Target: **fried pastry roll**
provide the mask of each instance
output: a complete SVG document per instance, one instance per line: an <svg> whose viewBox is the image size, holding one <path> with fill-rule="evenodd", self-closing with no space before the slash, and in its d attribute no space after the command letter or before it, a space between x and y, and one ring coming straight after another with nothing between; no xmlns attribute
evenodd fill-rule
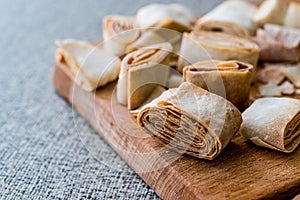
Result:
<svg viewBox="0 0 300 200"><path fill-rule="evenodd" d="M242 122L241 114L237 108L224 98L209 92L188 82L184 82L177 88L167 90L158 97L148 104L139 112L137 120L138 124L149 134L157 138L169 148L180 153L185 153L195 157L211 160L218 156L229 142L235 133L237 133Z"/></svg>
<svg viewBox="0 0 300 200"><path fill-rule="evenodd" d="M245 138L249 139L257 145L269 148L288 153L292 152L296 148L300 142L300 100L289 98L271 97L269 98L263 98L255 100L253 104L246 110L242 113L243 121L241 128L241 133Z"/></svg>
<svg viewBox="0 0 300 200"><path fill-rule="evenodd" d="M233 35L241 37L247 37L254 34L256 29L256 25L252 20L253 15L256 13L257 9L255 6L248 2L243 0L227 0L205 15L197 20L194 31L195 30L211 31L218 32L222 32Z"/></svg>
<svg viewBox="0 0 300 200"><path fill-rule="evenodd" d="M226 61L227 60L236 60L247 63L252 64L255 70L259 55L259 47L253 42L247 39L234 36L223 33L208 32L204 31L200 31L198 32L184 33L181 46L180 51L177 69L181 72L184 66L196 63L196 62L209 60L213 59Z"/></svg>
<svg viewBox="0 0 300 200"><path fill-rule="evenodd" d="M95 46L89 43L81 41L75 40L65 40L61 41L57 40L56 43L59 47L58 52L63 58L69 68L73 81L77 84L81 86L84 90L91 91L99 87L104 85L117 79L120 71L121 60L117 57L109 53L99 46Z"/></svg>
<svg viewBox="0 0 300 200"><path fill-rule="evenodd" d="M237 61L219 61L214 60L208 61L200 62L184 67L183 72L184 79L188 82L192 83L208 91L222 96L234 104L235 106L240 107L248 100L250 91L252 75L253 66L249 64L244 63Z"/></svg>
<svg viewBox="0 0 300 200"><path fill-rule="evenodd" d="M168 56L172 50L172 46L168 43L161 43L151 46L142 48L132 52L124 57L121 64L121 70L119 75L119 79L117 85L117 99L122 105L127 105L130 110L140 107L147 98L152 92L154 88L158 85L165 86L168 80L169 75L170 71L170 67L166 65L168 60Z"/></svg>
<svg viewBox="0 0 300 200"><path fill-rule="evenodd" d="M104 48L109 52L117 56L122 56L126 51L127 46L132 43L139 38L141 30L137 28L139 28L138 23L135 17L123 16L118 15L115 15L111 16L106 16L103 20L103 26Z"/></svg>

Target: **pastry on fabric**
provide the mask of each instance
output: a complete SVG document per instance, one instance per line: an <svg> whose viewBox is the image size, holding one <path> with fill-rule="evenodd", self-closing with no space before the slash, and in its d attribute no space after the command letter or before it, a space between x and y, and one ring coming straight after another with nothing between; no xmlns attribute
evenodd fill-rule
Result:
<svg viewBox="0 0 300 200"><path fill-rule="evenodd" d="M253 21L259 26L261 26L267 23L276 24L282 25L284 21L288 5L289 4L285 1L283 0L266 0L264 1L263 1L255 15L254 14Z"/></svg>
<svg viewBox="0 0 300 200"><path fill-rule="evenodd" d="M193 20L194 17L191 11L185 7L179 4L160 4L154 3L156 4L151 4L139 9L136 16L141 28L155 27L172 29L180 32L189 31L191 30L191 27Z"/></svg>
<svg viewBox="0 0 300 200"><path fill-rule="evenodd" d="M80 86L85 90L90 91L94 90L98 87L103 86L117 79L120 71L121 60L117 57L109 53L99 46L95 46L89 43L81 41L75 40L62 40L64 41L57 40L56 43L59 46L58 53L62 55L72 75L74 82Z"/></svg>
<svg viewBox="0 0 300 200"><path fill-rule="evenodd" d="M277 25L271 24L265 24L264 29L258 29L256 37L252 39L257 43L261 50L260 53L260 60L267 61L279 61L298 62L300 57L300 29L289 28Z"/></svg>
<svg viewBox="0 0 300 200"><path fill-rule="evenodd" d="M300 100L296 99L279 97L274 97L270 98L263 98L255 100L253 104L246 110L242 113L243 121L241 128L241 133L245 138L249 139L257 145L269 148L288 153L292 152L296 148L300 142Z"/></svg>
<svg viewBox="0 0 300 200"><path fill-rule="evenodd" d="M192 83L199 87L224 97L238 107L242 106L248 100L250 91L251 85L253 66L249 64L244 63L237 61L223 61L212 60L200 62L184 67L183 72L184 79L188 82Z"/></svg>
<svg viewBox="0 0 300 200"><path fill-rule="evenodd" d="M288 7L284 22L284 25L290 27L292 27L300 29L300 3L298 2L291 2Z"/></svg>
<svg viewBox="0 0 300 200"><path fill-rule="evenodd" d="M233 35L241 37L246 37L255 33L256 28L256 24L252 21L252 17L256 14L257 8L249 2L242 0L227 0L202 17L197 20L194 30L212 31L217 32L222 32Z"/></svg>
<svg viewBox="0 0 300 200"><path fill-rule="evenodd" d="M106 16L103 20L103 26L104 48L109 52L117 56L119 56L123 55L126 51L126 47L130 44L137 40L140 35L140 29L137 28L139 28L138 23L135 17L123 16L118 15L114 15L112 16Z"/></svg>
<svg viewBox="0 0 300 200"><path fill-rule="evenodd" d="M142 48L132 52L124 57L121 64L121 70L119 75L119 79L117 85L117 99L122 105L127 105L130 110L140 107L147 98L152 92L154 88L158 85L165 86L167 82L169 75L170 71L170 67L164 64L167 62L168 56L172 50L172 46L168 43L161 43L155 45Z"/></svg>
<svg viewBox="0 0 300 200"><path fill-rule="evenodd" d="M224 98L209 92L188 82L184 82L177 88L170 89L164 92L157 98L148 104L139 112L137 120L138 124L149 134L157 138L169 148L180 153L185 153L198 158L202 158L210 160L214 159L227 145L235 133L237 133L242 122L241 114L236 107Z"/></svg>
<svg viewBox="0 0 300 200"><path fill-rule="evenodd" d="M197 32L185 33L184 32L181 46L178 63L178 71L182 71L183 67L187 65L196 63L196 62L209 60L213 59L226 61L227 60L236 60L247 63L251 64L255 68L258 60L259 54L259 47L253 42L247 39L234 36L223 33L210 32L202 31Z"/></svg>

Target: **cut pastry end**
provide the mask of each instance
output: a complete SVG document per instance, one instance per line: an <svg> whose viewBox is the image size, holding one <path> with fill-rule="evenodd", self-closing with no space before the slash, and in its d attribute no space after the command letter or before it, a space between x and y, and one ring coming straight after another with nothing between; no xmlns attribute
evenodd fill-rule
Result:
<svg viewBox="0 0 300 200"><path fill-rule="evenodd" d="M260 50L257 44L245 38L242 38L235 36L222 33L203 31L196 31L198 32L185 33L184 32L177 66L177 70L181 72L184 66L196 63L197 62L209 60L213 59L218 60L236 60L247 63L253 65L254 71L256 67L259 55Z"/></svg>
<svg viewBox="0 0 300 200"><path fill-rule="evenodd" d="M211 160L218 156L238 130L242 121L241 115L237 108L220 96L210 93L188 82L184 82L177 88L167 90L158 97L148 104L139 112L137 120L138 124L149 134L157 138L169 148L180 153L184 153L199 158Z"/></svg>
<svg viewBox="0 0 300 200"><path fill-rule="evenodd" d="M164 64L173 48L170 43L165 42L141 48L130 53L126 55L122 61L121 66L121 70L119 75L119 79L117 85L117 96L118 102L123 105L127 105L128 109L131 110L140 107L151 94L157 85L165 86L169 77L170 67Z"/></svg>
<svg viewBox="0 0 300 200"><path fill-rule="evenodd" d="M119 42L127 44L132 42L136 40L139 36L140 32L139 28L138 23L135 17L130 16L113 15L104 17L103 22L103 36L105 40L107 40L115 37L115 39Z"/></svg>
<svg viewBox="0 0 300 200"><path fill-rule="evenodd" d="M231 102L239 108L243 107L249 97L252 77L253 66L249 64L234 60L228 61L210 60L212 61L206 61L200 62L184 67L183 72L183 76L186 81L195 84L195 85L225 98Z"/></svg>
<svg viewBox="0 0 300 200"><path fill-rule="evenodd" d="M103 44L105 50L114 55L119 56L123 56L126 51L126 47L138 39L140 35L141 30L137 28L139 28L138 23L135 17L127 16L114 15L112 16L106 16L103 20L103 35L104 39Z"/></svg>
<svg viewBox="0 0 300 200"><path fill-rule="evenodd" d="M262 98L258 99L247 109L242 114L243 118L243 122L240 130L241 135L258 145L261 146L287 153L290 153L295 150L300 143L300 100L296 99L279 97L274 97L270 98Z"/></svg>
<svg viewBox="0 0 300 200"><path fill-rule="evenodd" d="M247 1L241 0L228 0L225 1L202 17L197 20L196 25L194 30L201 30L210 31L223 32L228 34L237 36L242 37L247 37L255 33L256 25L253 23L252 18L255 13L257 9L254 5Z"/></svg>
<svg viewBox="0 0 300 200"><path fill-rule="evenodd" d="M249 37L250 35L250 33L243 27L233 22L226 22L214 20L207 21L203 21L199 20L195 26L194 30L197 31L203 31L220 32L240 37Z"/></svg>

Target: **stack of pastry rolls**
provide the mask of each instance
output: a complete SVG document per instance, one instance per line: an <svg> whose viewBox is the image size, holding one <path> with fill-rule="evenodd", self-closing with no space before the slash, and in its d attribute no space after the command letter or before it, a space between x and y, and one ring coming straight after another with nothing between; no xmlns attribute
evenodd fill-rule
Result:
<svg viewBox="0 0 300 200"><path fill-rule="evenodd" d="M94 45L81 41L61 41L57 43L59 47L57 58L59 62L65 62L71 71L74 82L86 90L93 91L111 82L117 81L116 86L117 101L131 111L137 113L137 121L144 131L174 151L209 160L216 158L236 134L241 131L243 136L259 145L285 152L292 152L299 143L299 100L272 99L256 101L250 105L254 99L249 98L257 81L265 78L257 77L257 73L261 73L261 62L291 62L298 66L300 55L300 43L299 16L300 4L292 1L272 0L266 0L259 5L255 5L245 0L228 0L223 2L215 8L198 18L187 8L178 4L151 4L139 9L136 16L108 15L103 20L103 33L104 41L99 45ZM288 117L283 119L275 136L268 126L262 128L262 124L255 125L261 114L255 111L267 102L279 106L296 110ZM300 68L294 67L293 69L285 68L279 71L273 70L267 70L265 74L271 71L276 71L282 79L272 82L279 85L289 81L296 92L299 85L297 77L300 73ZM265 123L275 124L280 117L275 115L261 120ZM266 113L270 113L273 108L266 107ZM90 59L88 51L95 51ZM268 77L277 77L270 75L262 75ZM269 138L264 137L265 133Z"/></svg>

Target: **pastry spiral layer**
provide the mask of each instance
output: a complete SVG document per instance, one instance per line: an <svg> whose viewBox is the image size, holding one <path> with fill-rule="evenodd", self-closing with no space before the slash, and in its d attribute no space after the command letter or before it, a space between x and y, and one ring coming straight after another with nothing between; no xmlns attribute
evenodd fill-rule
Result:
<svg viewBox="0 0 300 200"><path fill-rule="evenodd" d="M169 148L181 153L185 153L195 157L202 158L210 160L214 159L229 142L233 136L239 129L242 120L241 115L238 109L225 99L217 95L208 92L188 82L184 82L177 88L168 90L148 104L139 112L137 120L138 124L148 133L157 138Z"/></svg>
<svg viewBox="0 0 300 200"><path fill-rule="evenodd" d="M217 94L224 97L238 107L242 106L248 99L250 91L252 75L253 67L252 65L244 63L237 61L219 61L214 60L210 61L199 62L188 66L183 69L183 75L185 80L194 84L213 93Z"/></svg>
<svg viewBox="0 0 300 200"><path fill-rule="evenodd" d="M168 61L168 56L172 50L171 44L167 43L158 44L142 48L132 52L126 55L122 61L121 68L117 85L117 100L122 104L128 106L128 109L134 109L140 107L157 85L161 85L165 86L168 80L170 69L169 65L163 65Z"/></svg>
<svg viewBox="0 0 300 200"><path fill-rule="evenodd" d="M126 51L126 47L130 44L132 43L139 38L140 34L140 29L137 28L139 28L138 23L135 17L123 16L118 15L115 15L111 16L106 16L103 20L103 31L104 43L104 47L107 51L112 53L115 55L119 56L123 55Z"/></svg>

